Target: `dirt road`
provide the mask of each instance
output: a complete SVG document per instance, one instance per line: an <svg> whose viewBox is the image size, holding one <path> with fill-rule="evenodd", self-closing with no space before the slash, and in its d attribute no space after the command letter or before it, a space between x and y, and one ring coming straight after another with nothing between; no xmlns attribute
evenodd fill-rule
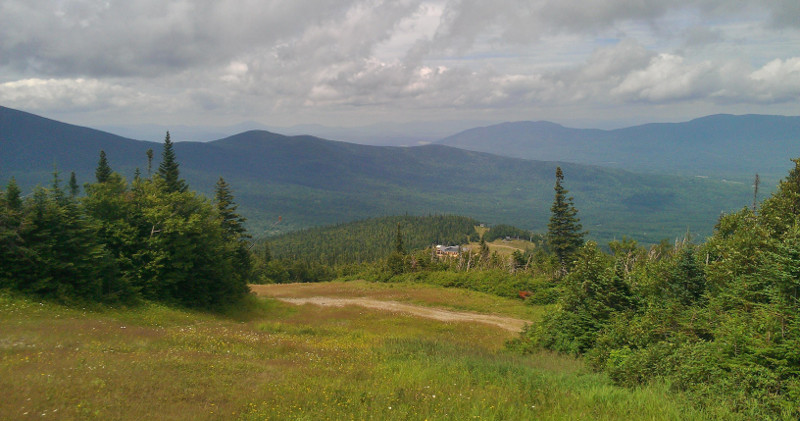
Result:
<svg viewBox="0 0 800 421"><path fill-rule="evenodd" d="M348 298L316 296L300 298L272 297L279 300L297 305L310 304L322 306L334 306L339 307L354 305L372 309L410 314L415 316L450 322L474 322L493 325L512 332L520 332L527 322L524 320L500 316L440 309L409 304L392 301L384 301L362 297L358 298Z"/></svg>

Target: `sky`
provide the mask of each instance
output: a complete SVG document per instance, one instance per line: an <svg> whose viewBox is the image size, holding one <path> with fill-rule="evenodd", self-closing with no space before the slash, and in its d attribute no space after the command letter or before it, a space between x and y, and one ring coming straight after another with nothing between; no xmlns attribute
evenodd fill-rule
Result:
<svg viewBox="0 0 800 421"><path fill-rule="evenodd" d="M570 127L612 128L648 122L681 121L715 113L800 115L800 0L392 0L0 0L0 104L74 124L96 126L149 124L223 126L248 121L274 126L308 124L359 126L382 123L407 123L411 131L417 122L550 120Z"/></svg>

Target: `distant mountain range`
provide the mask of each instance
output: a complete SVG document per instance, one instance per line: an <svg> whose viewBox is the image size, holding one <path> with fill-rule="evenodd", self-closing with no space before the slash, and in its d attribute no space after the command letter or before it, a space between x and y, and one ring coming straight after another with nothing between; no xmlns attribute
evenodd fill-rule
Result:
<svg viewBox="0 0 800 421"><path fill-rule="evenodd" d="M256 130L264 130L289 135L310 135L323 138L361 144L381 146L415 146L431 143L451 134L488 122L449 120L447 121L425 122L383 123L351 127L336 127L314 124L309 124L290 126L269 126L251 121L228 126L192 126L178 125L174 126L144 125L111 125L96 127L98 129L133 139L152 140L163 138L165 131L169 130L173 139L180 141L198 141L203 142L212 141L245 131Z"/></svg>
<svg viewBox="0 0 800 421"><path fill-rule="evenodd" d="M706 236L721 212L734 210L750 204L752 192L747 184L715 181L708 179L639 174L596 166L517 159L435 145L402 148L359 145L305 136L285 136L264 131L251 131L211 142L177 142L175 147L182 175L194 189L210 194L218 177L223 176L232 186L241 211L249 218L251 231L256 235L385 215L454 213L472 217L489 224L506 223L541 232L545 230L552 200L555 167L560 164L566 175L565 185L574 197L584 226L593 238L604 241L624 235L649 243L678 236L689 230ZM162 146L158 143L133 140L88 128L70 125L0 106L0 182L4 185L12 175L27 190L35 184L49 185L54 165L61 171L63 180L70 171L76 171L80 182L92 181L100 149L105 151L112 168L130 178L137 167L147 176L146 150L151 147L159 158Z"/></svg>
<svg viewBox="0 0 800 421"><path fill-rule="evenodd" d="M735 179L751 181L756 173L776 180L785 175L792 164L788 159L800 156L800 116L742 115L713 115L682 123L655 123L614 130L573 129L549 122L512 122L467 130L440 140L438 144L507 156L548 161L553 160L620 168L632 171Z"/></svg>

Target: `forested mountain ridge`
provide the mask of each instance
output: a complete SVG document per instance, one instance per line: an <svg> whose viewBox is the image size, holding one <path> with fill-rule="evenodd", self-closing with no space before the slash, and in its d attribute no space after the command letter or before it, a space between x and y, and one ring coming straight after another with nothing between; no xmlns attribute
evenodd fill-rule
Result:
<svg viewBox="0 0 800 421"><path fill-rule="evenodd" d="M635 171L735 179L749 182L756 172L776 181L792 166L788 158L800 154L800 116L750 115L712 115L680 123L653 123L613 130L575 129L544 121L512 122L471 129L445 138L436 143L472 150L530 159L562 161L615 167Z"/></svg>
<svg viewBox="0 0 800 421"><path fill-rule="evenodd" d="M174 146L183 176L192 188L210 195L219 175L230 183L254 236L384 215L411 214L461 214L492 224L504 223L542 232L548 220L556 165L561 165L583 222L591 237L603 241L626 235L648 243L682 235L688 229L705 236L721 212L739 209L753 201L750 186L699 179L636 174L620 170L581 165L514 159L438 145L403 148L358 145L306 136L285 136L263 131L250 131L209 143L177 142ZM136 167L147 176L146 149L160 150L160 143L131 140L95 130L70 125L0 107L0 180L14 176L23 189L50 182L54 164L63 172L75 171L81 184L92 179L99 150L105 150L111 168L131 179Z"/></svg>

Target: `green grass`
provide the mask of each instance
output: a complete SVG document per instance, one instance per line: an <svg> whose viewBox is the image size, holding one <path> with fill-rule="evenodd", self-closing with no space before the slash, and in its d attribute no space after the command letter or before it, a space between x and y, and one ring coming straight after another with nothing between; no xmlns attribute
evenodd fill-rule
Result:
<svg viewBox="0 0 800 421"><path fill-rule="evenodd" d="M631 390L613 387L604 376L587 372L576 359L545 353L523 356L506 351L503 344L514 335L485 325L447 323L353 307L292 306L269 299L252 298L244 305L223 315L177 310L152 303L138 308L71 308L0 292L0 419L181 419L202 420L225 419L259 420L420 419L701 419L714 414L698 412L679 396L671 396L662 386Z"/></svg>
<svg viewBox="0 0 800 421"><path fill-rule="evenodd" d="M505 298L490 294L466 289L446 287L409 281L387 282L370 282L362 280L354 281L337 281L321 283L257 285L251 286L257 292L264 291L266 296L277 297L302 298L317 296L344 297L364 297L386 301L395 301L423 306L498 315L533 321L539 319L543 313L544 307L527 305L522 300Z"/></svg>

